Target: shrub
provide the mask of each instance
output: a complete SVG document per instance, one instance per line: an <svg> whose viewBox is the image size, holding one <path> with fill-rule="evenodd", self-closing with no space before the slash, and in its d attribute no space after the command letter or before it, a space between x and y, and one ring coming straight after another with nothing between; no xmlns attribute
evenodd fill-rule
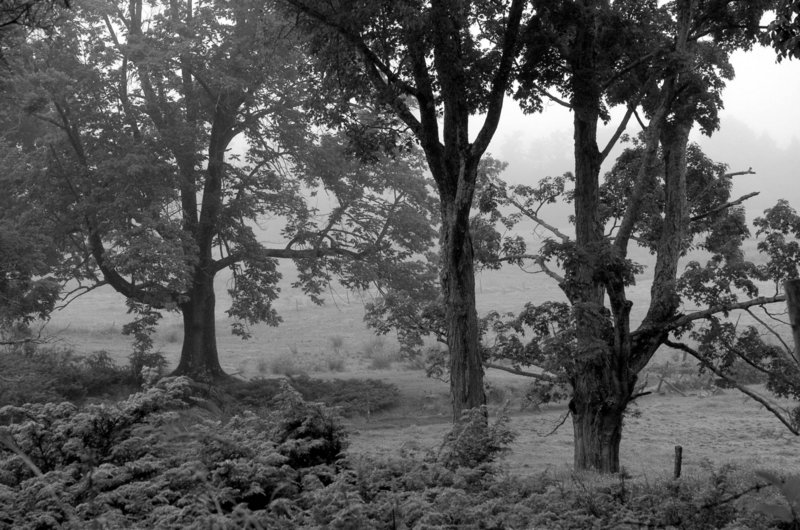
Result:
<svg viewBox="0 0 800 530"><path fill-rule="evenodd" d="M509 418L506 410L502 410L497 416L493 424L489 424L487 406L482 406L464 411L460 420L446 436L445 440L439 452L438 460L449 468L467 467L474 468L493 462L499 456L507 452L516 435L509 427Z"/></svg>
<svg viewBox="0 0 800 530"><path fill-rule="evenodd" d="M0 387L0 405L20 405L24 403L40 403L52 401L68 401L79 402L88 397L116 396L128 394L136 389L137 383L128 371L118 367L106 351L97 351L85 356L76 355L72 349L39 347L33 350L20 350L7 352L0 356L0 371L3 375L3 383Z"/></svg>
<svg viewBox="0 0 800 530"><path fill-rule="evenodd" d="M344 336L336 335L329 338L332 349L337 356L341 354L341 351L344 345Z"/></svg>
<svg viewBox="0 0 800 530"><path fill-rule="evenodd" d="M224 388L241 407L253 410L261 410L280 392L281 382L285 381L301 395L305 400L319 402L331 407L336 407L343 416L366 415L391 409L399 404L399 391L396 386L377 380L346 379L336 380L324 380L303 375L285 379L273 379L259 378L248 381L232 383Z"/></svg>
<svg viewBox="0 0 800 530"><path fill-rule="evenodd" d="M328 370L334 372L340 372L344 371L346 366L345 359L340 356L336 355L331 355L326 358L326 362Z"/></svg>
<svg viewBox="0 0 800 530"><path fill-rule="evenodd" d="M164 355L161 351L147 351L135 350L129 357L129 366L132 376L140 385L146 382L142 372L151 372L160 377L164 375L167 369L168 363Z"/></svg>
<svg viewBox="0 0 800 530"><path fill-rule="evenodd" d="M286 528L303 485L328 482L347 440L338 419L323 407L303 402L294 390L282 388L267 416L244 414L225 422L192 406L203 400L197 396L197 386L185 378L168 378L116 405L93 405L82 409L69 404L30 405L0 408L0 420L10 424L0 434L0 528L102 527L121 528Z"/></svg>
<svg viewBox="0 0 800 530"><path fill-rule="evenodd" d="M277 375L293 376L303 373L303 371L297 362L294 354L282 354L272 359L269 363L269 368L271 373Z"/></svg>
<svg viewBox="0 0 800 530"><path fill-rule="evenodd" d="M306 376L291 377L291 385L306 399L310 401L320 401L329 406L338 408L344 416L361 415L367 415L391 409L399 405L399 389L394 385L373 379L354 379L324 380L311 378Z"/></svg>

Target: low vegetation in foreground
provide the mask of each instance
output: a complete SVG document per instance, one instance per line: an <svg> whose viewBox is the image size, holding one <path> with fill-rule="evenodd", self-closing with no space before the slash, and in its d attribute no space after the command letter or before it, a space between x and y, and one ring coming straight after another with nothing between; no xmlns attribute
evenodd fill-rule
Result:
<svg viewBox="0 0 800 530"><path fill-rule="evenodd" d="M227 391L199 385L186 378L166 378L122 400L91 403L48 402L4 405L0 412L0 529L82 528L411 528L426 529L589 528L608 529L631 528L798 528L794 516L800 488L773 475L756 476L733 468L708 469L703 476L676 480L632 481L621 475L610 477L540 475L520 478L502 467L502 454L514 437L503 414L486 429L481 411L471 414L439 447L380 458L362 458L347 451L347 432L337 408L305 400L289 378L255 406L256 388L273 389L262 381L244 384ZM364 396L376 385L364 381Z"/></svg>

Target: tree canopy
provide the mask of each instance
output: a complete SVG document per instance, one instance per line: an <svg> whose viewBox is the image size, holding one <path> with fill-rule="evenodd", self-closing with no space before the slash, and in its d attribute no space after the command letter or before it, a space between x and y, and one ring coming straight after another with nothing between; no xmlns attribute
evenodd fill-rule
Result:
<svg viewBox="0 0 800 530"><path fill-rule="evenodd" d="M158 310L180 311L184 319L184 340L179 373L215 378L223 376L217 357L214 318L214 276L228 267L233 273L231 317L235 320L233 331L246 337L248 324L280 322L271 302L278 296L276 259L293 259L299 268L299 285L314 298L335 275L348 286L362 286L427 247L433 233L427 187L417 155L407 150L375 155L370 163L355 159L356 150L346 135L319 128L307 108L311 106L303 45L276 11L263 2L158 2L144 10L143 2L94 1L75 6L68 24L51 38L33 39L13 58L21 68L9 68L3 84L5 116L16 126L6 131L12 153L44 162L24 169L17 179L17 208L36 210L61 257L55 269L60 279L77 281L76 294L106 283L127 298L132 311L149 315ZM253 227L265 219L285 236L286 244L276 249L265 245ZM315 206L306 199L317 193L326 198Z"/></svg>

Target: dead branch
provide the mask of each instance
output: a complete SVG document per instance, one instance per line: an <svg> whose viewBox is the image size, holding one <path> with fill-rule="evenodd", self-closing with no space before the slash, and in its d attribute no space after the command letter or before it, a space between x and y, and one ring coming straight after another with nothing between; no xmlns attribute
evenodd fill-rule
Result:
<svg viewBox="0 0 800 530"><path fill-rule="evenodd" d="M488 362L484 363L484 367L491 368L507 372L513 374L553 383L557 382L557 377L544 373L537 373L504 366Z"/></svg>
<svg viewBox="0 0 800 530"><path fill-rule="evenodd" d="M701 214L696 215L690 218L690 222L695 222L720 212L731 207L735 206L740 204L746 200L760 194L760 192L752 192L742 196L736 200L725 203L714 208L708 211Z"/></svg>

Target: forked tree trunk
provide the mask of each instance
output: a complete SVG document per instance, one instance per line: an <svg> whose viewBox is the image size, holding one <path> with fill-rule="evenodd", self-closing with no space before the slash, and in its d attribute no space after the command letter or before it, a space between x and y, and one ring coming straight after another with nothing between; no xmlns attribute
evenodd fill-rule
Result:
<svg viewBox="0 0 800 530"><path fill-rule="evenodd" d="M228 377L220 366L217 348L216 336L214 279L213 275L198 271L195 276L194 282L187 301L179 306L183 315L184 337L179 364L172 375L185 375L199 381L216 382Z"/></svg>
<svg viewBox="0 0 800 530"><path fill-rule="evenodd" d="M475 301L475 287L472 243L468 221L464 222L462 217L454 213L453 208L443 205L443 223L441 237L442 271L441 278L445 302L445 312L448 346L450 353L450 375L451 395L453 402L453 421L458 422L464 410L485 405L485 395L483 383L483 368L479 344L478 322Z"/></svg>

